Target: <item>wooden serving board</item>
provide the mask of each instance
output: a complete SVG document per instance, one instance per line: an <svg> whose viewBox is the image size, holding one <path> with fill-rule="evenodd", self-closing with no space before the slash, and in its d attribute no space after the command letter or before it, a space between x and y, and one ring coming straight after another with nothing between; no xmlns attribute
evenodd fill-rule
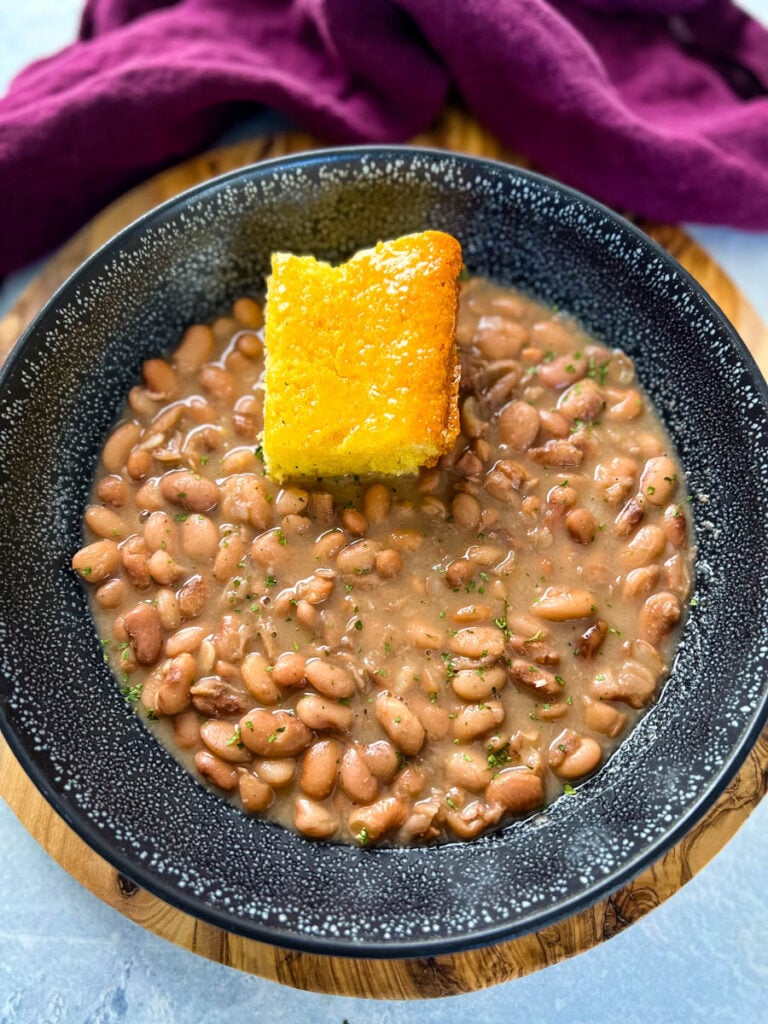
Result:
<svg viewBox="0 0 768 1024"><path fill-rule="evenodd" d="M764 795L768 781L768 733L766 729L733 782L701 822L680 843L634 881L594 907L546 929L500 945L460 954L409 960L356 960L290 952L228 933L174 909L121 876L74 833L43 799L0 737L0 792L24 826L59 864L90 891L140 925L196 953L222 963L296 988L334 994L399 999L439 997L466 992L510 980L574 955L612 937L676 892L724 846ZM50 260L0 324L0 363L6 357L17 337L53 292L85 258L131 221L168 198L215 175L261 160L316 147L321 143L303 133L266 137L207 153L160 174L114 202L81 231ZM642 222L641 226L697 278L733 323L768 377L768 332L743 294L706 253L677 227ZM415 139L414 143L522 163L463 113L448 110L434 130Z"/></svg>

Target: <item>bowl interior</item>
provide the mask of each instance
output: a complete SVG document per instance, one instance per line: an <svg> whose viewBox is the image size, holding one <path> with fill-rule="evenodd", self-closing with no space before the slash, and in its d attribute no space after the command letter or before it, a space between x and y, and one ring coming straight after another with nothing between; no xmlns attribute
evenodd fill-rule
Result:
<svg viewBox="0 0 768 1024"><path fill-rule="evenodd" d="M296 948L346 955L402 956L451 951L511 937L582 908L633 875L691 826L735 772L766 718L768 524L765 387L744 347L715 308L675 263L636 229L588 199L534 175L490 162L427 151L376 149L317 153L255 166L200 187L154 211L118 236L76 273L30 327L5 369L0 402L0 579L0 724L24 767L67 822L126 875L180 908L250 937ZM424 849L363 850L311 842L259 819L248 818L194 780L162 749L126 705L103 657L82 586L68 565L83 540L82 517L101 444L144 360L176 344L186 324L220 315L238 294L258 294L276 248L336 260L378 240L429 227L457 235L469 270L517 287L575 314L595 337L630 353L678 448L693 496L690 507L698 548L696 599L671 676L656 704L598 775L539 814L472 843Z"/></svg>

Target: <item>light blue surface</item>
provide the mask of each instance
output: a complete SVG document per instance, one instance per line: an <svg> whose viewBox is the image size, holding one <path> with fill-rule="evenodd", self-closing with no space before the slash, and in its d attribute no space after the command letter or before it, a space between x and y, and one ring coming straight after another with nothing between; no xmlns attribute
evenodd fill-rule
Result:
<svg viewBox="0 0 768 1024"><path fill-rule="evenodd" d="M693 1024L768 1024L768 801L764 801L726 848L681 891L642 920L607 943L546 971L470 995L432 1002L400 1003L339 998L297 992L214 964L179 949L127 921L74 882L26 833L6 806L0 801L0 1024L165 1024L255 1022L278 1024L312 1019L313 1024L438 1024L523 1022L539 1024ZM62 46L76 29L78 4L72 0L30 0L23 10L15 0L0 0L0 90L26 61ZM719 260L768 321L768 236L707 227L691 227L691 232ZM35 267L0 286L1 316ZM768 21L768 0L750 0L749 7Z"/></svg>

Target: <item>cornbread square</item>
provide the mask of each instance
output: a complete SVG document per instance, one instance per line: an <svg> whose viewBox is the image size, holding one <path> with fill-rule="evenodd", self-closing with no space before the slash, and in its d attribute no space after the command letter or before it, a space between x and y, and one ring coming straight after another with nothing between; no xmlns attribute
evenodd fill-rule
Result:
<svg viewBox="0 0 768 1024"><path fill-rule="evenodd" d="M310 257L279 253L272 256L272 274L268 281L266 316L266 387L263 450L267 472L272 478L415 473L420 466L431 464L450 449L459 432L458 403L459 369L455 339L461 247L454 237L436 230L378 243L373 249L360 251L338 268Z"/></svg>

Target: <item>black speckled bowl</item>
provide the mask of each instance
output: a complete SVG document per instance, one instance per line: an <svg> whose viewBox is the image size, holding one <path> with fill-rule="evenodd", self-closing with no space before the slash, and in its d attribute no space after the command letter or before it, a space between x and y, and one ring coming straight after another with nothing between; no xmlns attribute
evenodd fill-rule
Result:
<svg viewBox="0 0 768 1024"><path fill-rule="evenodd" d="M0 402L0 622L2 730L25 769L52 805L87 842L137 883L188 912L244 935L297 949L354 956L412 956L459 950L509 938L582 909L626 881L677 841L705 811L737 770L767 718L766 663L768 656L768 469L766 387L742 342L702 290L653 242L603 206L543 178L500 164L430 151L381 148L314 153L246 168L194 189L142 218L88 260L33 322L4 369ZM82 517L100 445L144 359L174 344L188 322L214 318L238 295L259 289L273 249L290 249L336 260L379 239L426 228L445 229L460 238L469 270L511 284L574 313L595 336L630 352L677 445L695 496L692 511L698 545L697 606L687 623L673 673L656 704L598 775L536 816L472 843L424 849L368 850L310 842L267 822L248 818L187 775L128 709L102 656L83 587L68 566L82 539Z"/></svg>

